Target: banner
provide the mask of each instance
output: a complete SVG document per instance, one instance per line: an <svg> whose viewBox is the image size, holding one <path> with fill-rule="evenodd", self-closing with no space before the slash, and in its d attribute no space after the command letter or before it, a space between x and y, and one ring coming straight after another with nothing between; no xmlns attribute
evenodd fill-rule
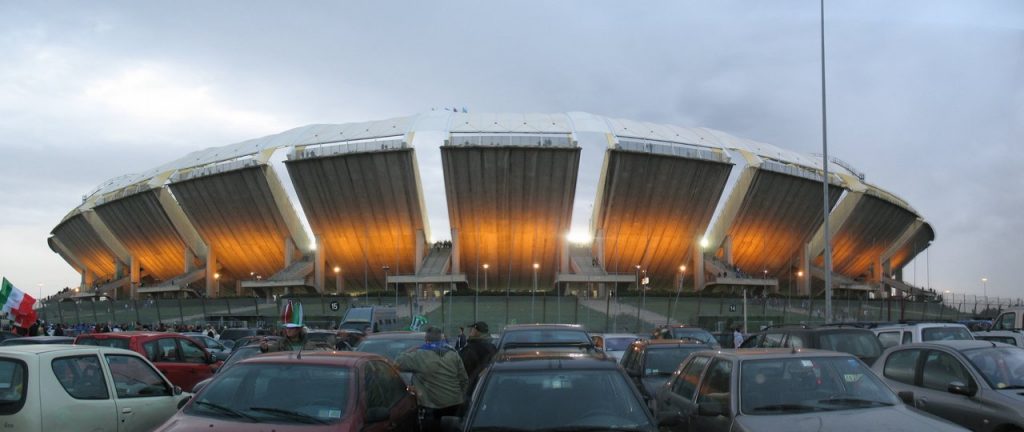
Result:
<svg viewBox="0 0 1024 432"><path fill-rule="evenodd" d="M9 315L17 327L28 328L37 321L37 314L34 307L36 301L34 298L13 286L6 278L3 278L0 287L0 304L2 304L2 313Z"/></svg>

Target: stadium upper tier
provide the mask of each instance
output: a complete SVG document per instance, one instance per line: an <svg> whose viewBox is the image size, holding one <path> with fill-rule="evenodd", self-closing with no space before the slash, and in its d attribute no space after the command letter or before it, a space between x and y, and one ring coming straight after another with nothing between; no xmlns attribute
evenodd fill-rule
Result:
<svg viewBox="0 0 1024 432"><path fill-rule="evenodd" d="M311 125L244 142L199 151L140 173L120 176L98 186L54 228L47 244L82 275L82 284L129 293L204 292L210 296L293 289L316 291L383 289L385 285L450 284L499 290L529 290L535 278L545 290L557 281L620 283L645 275L656 289L678 286L681 276L692 275L694 287L721 286L746 278L799 283L803 293L824 282L811 280L812 269L822 265L824 246L822 190L823 173L821 156L804 154L710 130L608 118L581 112L550 114L486 114L434 111L418 115L363 123ZM836 275L881 289L884 278L896 274L935 239L934 231L907 202L863 180L864 175L838 160L829 164L829 215Z"/></svg>

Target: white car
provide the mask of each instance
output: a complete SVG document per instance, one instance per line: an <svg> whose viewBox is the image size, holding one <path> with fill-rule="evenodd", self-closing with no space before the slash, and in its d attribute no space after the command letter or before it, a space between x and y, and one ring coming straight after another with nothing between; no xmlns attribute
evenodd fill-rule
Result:
<svg viewBox="0 0 1024 432"><path fill-rule="evenodd" d="M884 349L904 344L948 340L975 340L970 331L965 325L957 323L912 322L900 324L884 324L872 329Z"/></svg>
<svg viewBox="0 0 1024 432"><path fill-rule="evenodd" d="M150 431L171 417L191 396L172 384L144 357L130 350L92 346L66 345L24 345L0 348L0 417L3 429L22 432L51 431L104 431L119 432Z"/></svg>
<svg viewBox="0 0 1024 432"><path fill-rule="evenodd" d="M620 361L624 354L632 342L641 339L639 335L623 333L607 333L605 334L595 334L592 337L597 345L599 340L599 345L607 355L613 358L616 362Z"/></svg>
<svg viewBox="0 0 1024 432"><path fill-rule="evenodd" d="M1020 330L981 330L972 333L975 339L1005 343L1019 347L1024 347L1024 333Z"/></svg>

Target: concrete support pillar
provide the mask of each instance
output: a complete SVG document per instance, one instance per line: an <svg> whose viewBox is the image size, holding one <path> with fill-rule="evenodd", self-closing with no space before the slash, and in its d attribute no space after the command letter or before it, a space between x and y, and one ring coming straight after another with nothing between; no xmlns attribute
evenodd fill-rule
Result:
<svg viewBox="0 0 1024 432"><path fill-rule="evenodd" d="M570 246L568 241L562 236L560 236L559 244L561 253L560 252L559 272L564 273L570 273L571 271L569 264L570 250Z"/></svg>
<svg viewBox="0 0 1024 432"><path fill-rule="evenodd" d="M80 289L85 289L91 287L95 279L95 275L90 272L88 268L82 268Z"/></svg>
<svg viewBox="0 0 1024 432"><path fill-rule="evenodd" d="M704 250L699 241L696 241L693 246L693 264L694 292L700 292L705 286Z"/></svg>
<svg viewBox="0 0 1024 432"><path fill-rule="evenodd" d="M896 278L892 273L891 266L891 262L887 260L883 261L881 266L883 278L891 277ZM892 296L892 287L889 285L883 282L882 286L887 296Z"/></svg>
<svg viewBox="0 0 1024 432"><path fill-rule="evenodd" d="M297 249L293 240L291 237L286 237L283 242L284 242L284 266L287 267L292 264L296 257ZM323 246L317 242L318 250Z"/></svg>
<svg viewBox="0 0 1024 432"><path fill-rule="evenodd" d="M115 275L114 280L118 280L124 277L126 272L125 266L126 265L119 260L115 260Z"/></svg>
<svg viewBox="0 0 1024 432"><path fill-rule="evenodd" d="M324 292L325 250L324 244L319 237L314 239L317 246L314 252L314 280L313 284L316 291L321 294Z"/></svg>
<svg viewBox="0 0 1024 432"><path fill-rule="evenodd" d="M599 264L602 269L605 269L605 239L604 230L602 229L597 231L595 242L596 251L594 251Z"/></svg>
<svg viewBox="0 0 1024 432"><path fill-rule="evenodd" d="M220 281L218 276L219 268L215 249L211 246L207 248L206 264L205 287L208 298L216 298L220 297Z"/></svg>
<svg viewBox="0 0 1024 432"><path fill-rule="evenodd" d="M339 272L335 272L335 293L338 294L344 292L344 276Z"/></svg>
<svg viewBox="0 0 1024 432"><path fill-rule="evenodd" d="M140 265L139 260L134 256L130 256L130 296L132 300L138 300L138 290L141 279Z"/></svg>
<svg viewBox="0 0 1024 432"><path fill-rule="evenodd" d="M419 274L421 270L422 265L424 258L424 247L426 243L426 240L424 232L421 228L416 231L416 237L414 266L415 274Z"/></svg>
<svg viewBox="0 0 1024 432"><path fill-rule="evenodd" d="M812 278L810 270L811 256L811 249L810 244L805 244L800 253L800 262L798 272L802 272L802 276L798 276L797 285L797 294L803 296L811 294L811 279Z"/></svg>
<svg viewBox="0 0 1024 432"><path fill-rule="evenodd" d="M195 262L197 258L194 252L190 248L186 247L183 254L183 264L184 273L189 273L196 269Z"/></svg>
<svg viewBox="0 0 1024 432"><path fill-rule="evenodd" d="M723 261L730 266L734 266L733 255L733 242L731 236L726 236L722 243L723 255Z"/></svg>
<svg viewBox="0 0 1024 432"><path fill-rule="evenodd" d="M451 255L451 266L450 274L457 274L461 272L460 259L460 248L461 250L458 234L458 228L451 228L451 235L452 246Z"/></svg>

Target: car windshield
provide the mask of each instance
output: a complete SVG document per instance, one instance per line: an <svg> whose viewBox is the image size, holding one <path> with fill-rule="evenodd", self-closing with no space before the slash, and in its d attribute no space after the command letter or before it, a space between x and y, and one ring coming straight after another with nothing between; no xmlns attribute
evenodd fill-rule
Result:
<svg viewBox="0 0 1024 432"><path fill-rule="evenodd" d="M991 387L997 389L1019 389L1024 388L1024 350L1016 347L988 347L963 351L963 353L974 367L979 371Z"/></svg>
<svg viewBox="0 0 1024 432"><path fill-rule="evenodd" d="M826 411L896 405L898 400L891 390L886 386L860 361L851 357L804 357L762 360L748 360L741 363L741 385L740 392L741 412L752 415L771 415L807 411Z"/></svg>
<svg viewBox="0 0 1024 432"><path fill-rule="evenodd" d="M922 329L922 341L957 340L972 340L974 339L971 334L966 328L959 326L952 326L948 327L935 327Z"/></svg>
<svg viewBox="0 0 1024 432"><path fill-rule="evenodd" d="M688 345L676 347L653 349L648 348L647 353L644 357L644 376L671 375L688 356L698 351L703 351L712 348L707 345Z"/></svg>
<svg viewBox="0 0 1024 432"><path fill-rule="evenodd" d="M373 338L369 338L364 340L356 347L355 351L377 354L384 356L392 360L396 359L398 355L412 348L424 344L424 340L420 338L412 339L395 339Z"/></svg>
<svg viewBox="0 0 1024 432"><path fill-rule="evenodd" d="M558 370L540 370L491 372L483 386L472 416L470 431L495 430L520 430L541 431L546 429L569 430L655 430L643 404L635 395L630 383L616 370Z"/></svg>
<svg viewBox="0 0 1024 432"><path fill-rule="evenodd" d="M129 349L129 340L125 338L104 338L82 337L75 343L79 345L87 345L108 347L125 349Z"/></svg>
<svg viewBox="0 0 1024 432"><path fill-rule="evenodd" d="M24 364L20 361L5 359L0 359L0 414L12 414L17 411L18 405L22 404L25 400L27 391L26 384L26 372Z"/></svg>
<svg viewBox="0 0 1024 432"><path fill-rule="evenodd" d="M673 338L678 339L689 338L710 344L717 344L718 342L716 338L711 333L706 331L707 330L692 328L676 328L671 331Z"/></svg>
<svg viewBox="0 0 1024 432"><path fill-rule="evenodd" d="M531 344L535 343L548 344L587 345L593 344L587 333L581 330L563 329L532 329L530 330L524 330L506 331L501 342L503 346L510 344L515 344L520 343Z"/></svg>
<svg viewBox="0 0 1024 432"><path fill-rule="evenodd" d="M605 337L604 340L604 349L607 351L622 351L626 350L631 343L638 339L635 337Z"/></svg>
<svg viewBox="0 0 1024 432"><path fill-rule="evenodd" d="M336 423L346 416L345 408L348 404L351 372L348 368L317 365L248 363L238 365L220 375L198 394L194 402L185 410L185 414L209 417L231 418L243 422L289 424L323 424Z"/></svg>
<svg viewBox="0 0 1024 432"><path fill-rule="evenodd" d="M869 331L838 331L825 333L818 335L818 347L822 349L848 353L861 358L877 358L881 353L880 343L875 335Z"/></svg>

